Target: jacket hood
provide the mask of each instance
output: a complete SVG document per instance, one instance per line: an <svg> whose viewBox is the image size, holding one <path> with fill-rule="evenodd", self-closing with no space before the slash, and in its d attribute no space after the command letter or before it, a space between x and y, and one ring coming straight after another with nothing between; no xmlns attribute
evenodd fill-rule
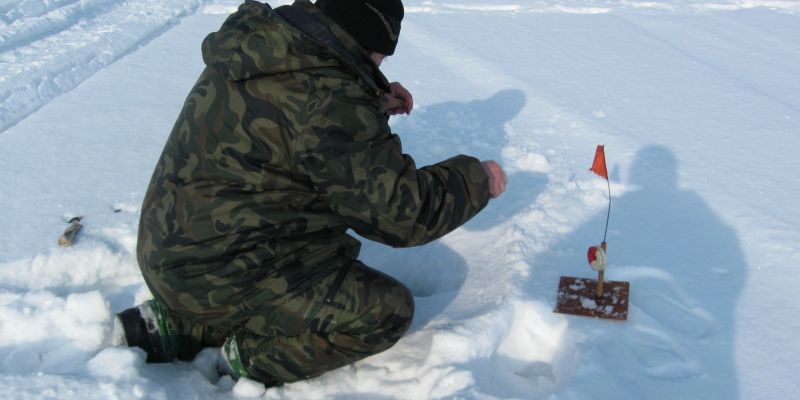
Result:
<svg viewBox="0 0 800 400"><path fill-rule="evenodd" d="M204 63L217 71L230 81L240 81L272 75L318 68L343 66L364 80L371 87L388 91L388 81L353 38L315 6L307 0L298 0L291 6L285 6L272 9L269 5L248 0L234 13L229 16L218 31L210 34L203 40L202 51Z"/></svg>

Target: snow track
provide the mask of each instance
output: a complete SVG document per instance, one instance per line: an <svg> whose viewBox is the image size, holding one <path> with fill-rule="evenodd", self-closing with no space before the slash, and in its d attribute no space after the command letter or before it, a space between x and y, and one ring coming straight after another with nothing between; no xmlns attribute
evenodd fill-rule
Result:
<svg viewBox="0 0 800 400"><path fill-rule="evenodd" d="M61 1L25 1L4 13L6 24L0 27L0 132L5 130L59 95L72 89L94 73L162 33L166 28L182 17L191 13L201 4L202 0L183 1L179 0L88 0L75 2Z"/></svg>
<svg viewBox="0 0 800 400"><path fill-rule="evenodd" d="M93 1L79 1L59 3L55 2L46 5L53 6L43 9L44 13L15 19L0 31L0 52L4 52L14 47L20 47L31 42L43 39L48 36L55 35L73 25L80 19L89 19L96 18L108 5L113 4L114 0L95 0Z"/></svg>

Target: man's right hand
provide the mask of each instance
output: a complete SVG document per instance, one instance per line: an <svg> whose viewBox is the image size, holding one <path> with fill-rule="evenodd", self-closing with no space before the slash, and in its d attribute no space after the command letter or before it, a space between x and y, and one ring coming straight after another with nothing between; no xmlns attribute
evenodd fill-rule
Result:
<svg viewBox="0 0 800 400"><path fill-rule="evenodd" d="M491 198L499 197L506 189L507 181L507 177L501 166L496 162L492 160L480 162L489 177L489 189Z"/></svg>
<svg viewBox="0 0 800 400"><path fill-rule="evenodd" d="M411 93L398 82L390 82L391 93L386 94L386 114L390 116L400 114L410 114L413 108L413 97Z"/></svg>

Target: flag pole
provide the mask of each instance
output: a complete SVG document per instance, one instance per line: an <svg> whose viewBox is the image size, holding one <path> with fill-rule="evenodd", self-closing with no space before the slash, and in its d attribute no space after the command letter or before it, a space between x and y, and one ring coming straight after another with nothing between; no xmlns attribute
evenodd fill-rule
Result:
<svg viewBox="0 0 800 400"><path fill-rule="evenodd" d="M605 243L606 241L607 234L610 216L611 206L611 196L610 185L610 181L607 177L608 193L608 207L607 216L603 240L602 242Z"/></svg>
<svg viewBox="0 0 800 400"><path fill-rule="evenodd" d="M598 278L596 287L595 296L597 300L601 299L603 294L604 288L604 268L598 271ZM601 247L604 253L605 253L607 247L605 241L601 242Z"/></svg>
<svg viewBox="0 0 800 400"><path fill-rule="evenodd" d="M601 245L604 255L607 250L607 244L606 239L609 222L611 206L610 180L606 178L608 185L608 194L609 202L606 222L603 240ZM598 277L595 294L596 299L600 299L602 297L604 289L604 269L598 270Z"/></svg>
<svg viewBox="0 0 800 400"><path fill-rule="evenodd" d="M596 151L594 160L590 171L606 179L608 191L608 207L603 239L601 246L604 260L606 259L605 255L607 247L606 241L610 217L611 205L611 201L610 180L608 176L607 168L605 158L604 145L598 145ZM598 271L598 278L595 292L595 296L598 300L603 296L604 276L604 267Z"/></svg>

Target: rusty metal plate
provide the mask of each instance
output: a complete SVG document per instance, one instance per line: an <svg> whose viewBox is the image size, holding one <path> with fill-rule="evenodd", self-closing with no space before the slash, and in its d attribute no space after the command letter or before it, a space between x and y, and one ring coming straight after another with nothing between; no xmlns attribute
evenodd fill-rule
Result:
<svg viewBox="0 0 800 400"><path fill-rule="evenodd" d="M630 282L618 281L605 281L603 295L598 300L595 296L597 280L572 277L561 277L559 284L557 296L557 304L553 312L606 319L627 320Z"/></svg>

